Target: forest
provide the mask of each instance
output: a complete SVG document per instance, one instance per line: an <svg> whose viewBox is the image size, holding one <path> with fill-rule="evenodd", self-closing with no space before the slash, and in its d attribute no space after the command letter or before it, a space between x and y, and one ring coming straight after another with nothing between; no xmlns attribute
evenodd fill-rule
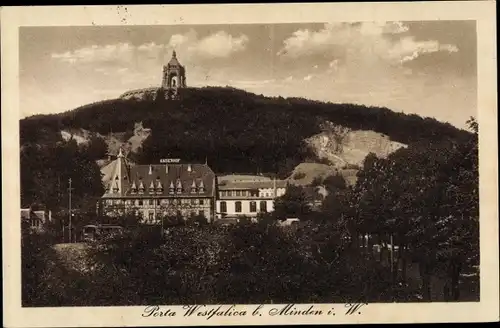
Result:
<svg viewBox="0 0 500 328"><path fill-rule="evenodd" d="M472 118L468 123L471 131L466 137L458 139L444 139L433 142L419 141L384 158L368 155L353 187L347 186L340 175L334 175L323 181L329 193L320 212L311 211L301 187L290 187L285 195L276 200L276 211L260 217L258 225L245 220L233 226L185 223L168 229L168 235L162 237L155 229L145 232L136 224L129 224L126 235L100 241L88 247L84 269L68 268L59 263L48 236L44 238L36 237L23 230L23 306L77 305L81 306L159 304L274 303L309 303L455 301L479 301L479 193L478 168L478 125ZM276 224L284 216L299 216L302 222L296 229L285 229ZM380 250L374 253L375 243Z"/></svg>
<svg viewBox="0 0 500 328"><path fill-rule="evenodd" d="M152 128L152 133L138 153L131 156L134 161L140 163L157 162L159 158L174 157L204 162L206 158L215 172L275 172L284 177L298 164L307 160L318 160L304 144L304 139L320 132L320 124L326 120L353 130L371 130L385 134L392 140L406 144L422 141L434 142L443 139L453 139L467 137L470 133L434 119L399 113L384 108L347 104L326 103L298 98L266 97L227 87L207 87L203 88L191 88L183 90L181 101L169 101L158 99L133 100L117 99L87 105L61 114L32 116L20 121L21 146L28 143L44 144L53 143L62 129L76 129L81 128L105 135L112 132L133 132L135 122L143 122L144 128Z"/></svg>

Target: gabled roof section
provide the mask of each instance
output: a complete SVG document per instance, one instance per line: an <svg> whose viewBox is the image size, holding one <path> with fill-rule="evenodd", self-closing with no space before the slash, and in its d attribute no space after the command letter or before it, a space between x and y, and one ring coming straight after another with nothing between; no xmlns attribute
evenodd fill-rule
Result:
<svg viewBox="0 0 500 328"><path fill-rule="evenodd" d="M112 197L123 196L125 191L130 189L130 168L127 159L123 155L121 148L117 157L117 158L110 163L101 170L103 174L103 183L105 187L105 192L104 197Z"/></svg>
<svg viewBox="0 0 500 328"><path fill-rule="evenodd" d="M160 197L163 195L167 197L213 197L215 194L215 174L207 164L186 164L162 164L142 165L130 166L130 177L129 186L135 184L140 190L141 186L149 186L140 194L132 193L132 188L123 189L123 196L137 196L142 197L155 196ZM169 192L174 188L174 193ZM163 188L163 186L168 186L168 188ZM109 195L115 197L119 195ZM193 184L195 190L193 191Z"/></svg>

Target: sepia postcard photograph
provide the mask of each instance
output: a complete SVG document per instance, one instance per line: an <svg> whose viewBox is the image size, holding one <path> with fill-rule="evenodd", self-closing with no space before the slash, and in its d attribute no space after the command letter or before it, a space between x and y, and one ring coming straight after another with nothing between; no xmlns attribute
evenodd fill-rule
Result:
<svg viewBox="0 0 500 328"><path fill-rule="evenodd" d="M1 7L3 287L5 327L143 326L455 322L499 321L496 48L495 4L491 1L450 2L297 4L31 7Z"/></svg>

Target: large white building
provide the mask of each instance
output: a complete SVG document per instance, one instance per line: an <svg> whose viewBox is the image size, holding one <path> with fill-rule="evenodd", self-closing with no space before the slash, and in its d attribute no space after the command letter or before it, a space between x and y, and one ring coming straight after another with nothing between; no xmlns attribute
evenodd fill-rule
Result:
<svg viewBox="0 0 500 328"><path fill-rule="evenodd" d="M114 217L129 213L134 213L143 218L144 223L155 224L162 222L162 218L175 216L185 218L202 215L210 221L215 219L247 217L254 218L261 212L274 212L274 200L286 193L287 181L274 179L257 175L227 175L217 177L207 164L198 164L186 163L178 159L169 159L167 163L143 165L131 165L120 151L116 159L101 169L106 190L99 203L99 210L102 215Z"/></svg>
<svg viewBox="0 0 500 328"><path fill-rule="evenodd" d="M131 165L124 156L120 148L117 158L101 170L106 190L100 201L99 208L101 214L112 217L130 213L134 213L143 218L144 223L153 224L158 224L166 217L180 217L185 218L199 216L203 216L210 221L214 219L215 188L215 174L207 164L187 163L177 159L166 159L159 164L139 165Z"/></svg>
<svg viewBox="0 0 500 328"><path fill-rule="evenodd" d="M218 177L217 188L216 213L216 218L221 218L256 217L259 212L270 212L274 211L274 200L279 197L285 194L286 190L287 182L283 180L272 179L267 177L250 175L228 175Z"/></svg>

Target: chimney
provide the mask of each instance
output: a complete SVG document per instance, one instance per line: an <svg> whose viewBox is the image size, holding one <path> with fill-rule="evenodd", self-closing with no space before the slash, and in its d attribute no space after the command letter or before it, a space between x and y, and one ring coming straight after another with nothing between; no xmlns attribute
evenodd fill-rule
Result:
<svg viewBox="0 0 500 328"><path fill-rule="evenodd" d="M192 168L191 164L188 164L187 171L190 172L192 171Z"/></svg>
<svg viewBox="0 0 500 328"><path fill-rule="evenodd" d="M117 184L118 192L121 193L122 191L122 169L122 160L124 157L123 152L122 154L122 149L120 146L119 151L119 152L117 156L117 173L118 180Z"/></svg>
<svg viewBox="0 0 500 328"><path fill-rule="evenodd" d="M165 165L165 173L168 174L169 170L169 169L168 165Z"/></svg>
<svg viewBox="0 0 500 328"><path fill-rule="evenodd" d="M152 173L152 165L149 165L149 175L153 174Z"/></svg>

